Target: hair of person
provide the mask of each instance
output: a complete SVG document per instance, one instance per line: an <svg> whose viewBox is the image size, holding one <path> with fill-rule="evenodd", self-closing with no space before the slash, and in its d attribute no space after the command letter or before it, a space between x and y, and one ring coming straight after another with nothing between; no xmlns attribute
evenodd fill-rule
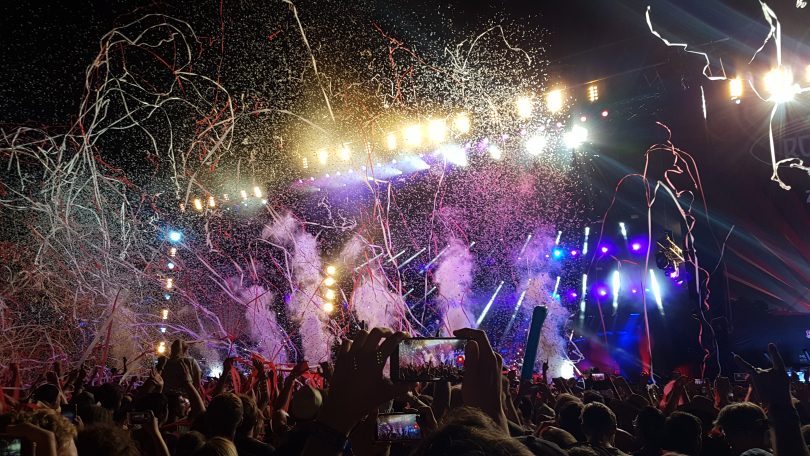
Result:
<svg viewBox="0 0 810 456"><path fill-rule="evenodd" d="M259 422L260 413L254 399L244 394L237 395L242 403L242 420L237 429L237 435L246 436L252 432Z"/></svg>
<svg viewBox="0 0 810 456"><path fill-rule="evenodd" d="M213 437L206 442L203 446L193 453L193 456L238 456L237 450L233 442L223 437Z"/></svg>
<svg viewBox="0 0 810 456"><path fill-rule="evenodd" d="M226 392L214 397L209 404L206 410L206 425L209 437L218 436L232 438L242 421L243 409L241 399L235 394Z"/></svg>
<svg viewBox="0 0 810 456"><path fill-rule="evenodd" d="M138 411L151 411L153 415L158 419L159 423L163 420L165 420L168 413L168 399L166 395L162 393L153 392L145 395L137 399L132 405L132 409Z"/></svg>
<svg viewBox="0 0 810 456"><path fill-rule="evenodd" d="M583 434L591 441L611 440L615 435L617 427L617 420L615 414L604 404L597 402L586 405L582 410L581 418Z"/></svg>
<svg viewBox="0 0 810 456"><path fill-rule="evenodd" d="M59 390L57 386L53 384L47 383L41 385L34 390L31 395L31 399L36 402L39 402L48 406L52 407L56 405L59 399Z"/></svg>
<svg viewBox="0 0 810 456"><path fill-rule="evenodd" d="M576 396L572 394L567 393L563 393L557 396L553 409L554 407L555 414L559 413L560 408L564 407L567 403L572 402L577 402L582 403L582 401Z"/></svg>
<svg viewBox="0 0 810 456"><path fill-rule="evenodd" d="M77 433L75 426L67 419L52 409L42 408L31 411L22 411L16 414L13 419L13 424L19 424L28 423L41 428L45 430L53 432L57 445L58 454L62 454L66 452L75 437Z"/></svg>
<svg viewBox="0 0 810 456"><path fill-rule="evenodd" d="M750 402L742 402L727 405L719 412L716 423L723 431L727 437L732 437L757 432L763 433L768 430L768 424L766 415L762 408L755 404Z"/></svg>
<svg viewBox="0 0 810 456"><path fill-rule="evenodd" d="M635 417L634 424L637 436L641 444L648 448L660 448L663 446L665 437L665 428L666 418L661 410L652 406L648 406L641 409Z"/></svg>
<svg viewBox="0 0 810 456"><path fill-rule="evenodd" d="M582 402L586 405L590 403L595 402L605 403L605 399L603 395L597 391L593 390L586 390L583 394Z"/></svg>
<svg viewBox="0 0 810 456"><path fill-rule="evenodd" d="M175 445L175 456L190 456L205 445L205 437L202 433L195 431L190 431L181 434Z"/></svg>
<svg viewBox="0 0 810 456"><path fill-rule="evenodd" d="M175 339L171 344L170 353L170 358L176 358L180 356L184 353L186 347L183 341L179 339Z"/></svg>
<svg viewBox="0 0 810 456"><path fill-rule="evenodd" d="M109 410L94 404L90 405L82 403L82 404L77 405L77 413L81 419L83 425L88 426L99 424L113 424L113 417Z"/></svg>
<svg viewBox="0 0 810 456"><path fill-rule="evenodd" d="M98 425L88 426L78 433L76 440L76 445L79 456L139 456L140 452L136 444L132 439L129 433L117 426L110 424L96 424Z"/></svg>
<svg viewBox="0 0 810 456"><path fill-rule="evenodd" d="M502 430L498 429L492 419L479 410L468 407L460 407L451 411L445 423L435 432L422 441L412 454L414 456L428 456L454 454L469 456L494 456L507 455L530 456L532 453L518 441L509 437Z"/></svg>
<svg viewBox="0 0 810 456"><path fill-rule="evenodd" d="M97 388L94 394L95 398L103 408L110 410L115 410L119 407L124 394L120 386L110 383L104 383Z"/></svg>
<svg viewBox="0 0 810 456"><path fill-rule="evenodd" d="M584 405L578 401L570 401L565 403L559 410L556 417L558 427L566 431L572 435L579 441L584 441L585 436L582 429L581 419L581 415Z"/></svg>
<svg viewBox="0 0 810 456"><path fill-rule="evenodd" d="M700 420L695 416L689 413L677 411L671 414L667 417L665 426L666 432L666 449L671 451L682 452L688 454L693 454L700 451L700 445L702 433L702 426Z"/></svg>

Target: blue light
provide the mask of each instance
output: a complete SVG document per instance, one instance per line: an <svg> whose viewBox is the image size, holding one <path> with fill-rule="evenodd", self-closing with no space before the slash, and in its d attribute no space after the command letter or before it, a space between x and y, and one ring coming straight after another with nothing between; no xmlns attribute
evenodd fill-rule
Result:
<svg viewBox="0 0 810 456"><path fill-rule="evenodd" d="M163 295L165 300L169 300L171 299L171 295L167 293Z"/></svg>
<svg viewBox="0 0 810 456"><path fill-rule="evenodd" d="M169 262L168 264L167 262L167 267L169 270L173 270L175 268L175 264L171 262Z"/></svg>
<svg viewBox="0 0 810 456"><path fill-rule="evenodd" d="M563 250L558 248L555 248L552 252L553 257L556 259L560 259L564 254Z"/></svg>
<svg viewBox="0 0 810 456"><path fill-rule="evenodd" d="M168 235L169 240L174 243L182 241L183 235L180 231L175 230L171 230Z"/></svg>

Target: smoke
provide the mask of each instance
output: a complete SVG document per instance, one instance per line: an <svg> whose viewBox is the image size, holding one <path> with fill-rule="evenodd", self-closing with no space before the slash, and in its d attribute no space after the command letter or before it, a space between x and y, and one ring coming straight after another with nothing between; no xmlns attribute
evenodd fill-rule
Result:
<svg viewBox="0 0 810 456"><path fill-rule="evenodd" d="M353 308L358 318L366 322L369 328L378 327L387 327L402 330L401 325L405 318L405 303L401 295L390 290L384 275L383 275L374 268L371 273L363 275L359 284L355 287L352 298Z"/></svg>
<svg viewBox="0 0 810 456"><path fill-rule="evenodd" d="M258 344L257 351L264 357L277 363L287 363L288 357L285 341L285 336L278 324L276 314L272 307L274 295L258 285L237 289L235 294L245 306L245 316L251 338Z"/></svg>
<svg viewBox="0 0 810 456"><path fill-rule="evenodd" d="M297 220L288 213L277 218L273 224L265 226L262 234L263 238L272 240L287 250L287 255L291 274L290 279L293 288L287 307L287 311L292 320L298 324L305 358L310 364L329 360L332 346L335 339L325 324L325 317L322 309L323 301L318 291L323 278L321 272L322 266L316 237L306 232Z"/></svg>
<svg viewBox="0 0 810 456"><path fill-rule="evenodd" d="M453 239L443 253L439 264L434 274L434 280L438 287L439 297L437 301L442 317L442 324L441 329L443 334L450 335L456 329L475 326L474 320L471 316L467 308L466 298L472 284L474 260L466 245L457 239Z"/></svg>

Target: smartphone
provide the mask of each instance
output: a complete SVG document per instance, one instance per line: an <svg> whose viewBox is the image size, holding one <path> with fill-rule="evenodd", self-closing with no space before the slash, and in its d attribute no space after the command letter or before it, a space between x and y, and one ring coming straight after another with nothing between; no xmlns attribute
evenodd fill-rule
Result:
<svg viewBox="0 0 810 456"><path fill-rule="evenodd" d="M61 415L67 419L72 423L76 424L77 409L77 405L71 405L65 406L61 408Z"/></svg>
<svg viewBox="0 0 810 456"><path fill-rule="evenodd" d="M734 382L743 383L744 383L748 381L749 374L747 373L741 373L737 372L739 373L734 373L733 376Z"/></svg>
<svg viewBox="0 0 810 456"><path fill-rule="evenodd" d="M132 411L127 413L127 420L129 424L134 425L143 425L148 423L152 418L152 413L149 411Z"/></svg>
<svg viewBox="0 0 810 456"><path fill-rule="evenodd" d="M697 385L703 385L704 381L704 380L699 378L695 378L694 380L694 384Z"/></svg>
<svg viewBox="0 0 810 456"><path fill-rule="evenodd" d="M391 377L392 381L408 382L445 380L450 381L460 381L463 373L466 339L450 338L411 338L402 341L392 355L391 360Z"/></svg>
<svg viewBox="0 0 810 456"><path fill-rule="evenodd" d="M591 380L594 381L605 381L606 379L606 377L604 373L592 373L591 376Z"/></svg>
<svg viewBox="0 0 810 456"><path fill-rule="evenodd" d="M398 442L417 441L422 439L422 431L420 426L417 421L419 415L415 413L390 413L392 414L378 414L375 433L375 440L379 442Z"/></svg>
<svg viewBox="0 0 810 456"><path fill-rule="evenodd" d="M22 456L22 441L18 438L4 437L0 437L0 456Z"/></svg>

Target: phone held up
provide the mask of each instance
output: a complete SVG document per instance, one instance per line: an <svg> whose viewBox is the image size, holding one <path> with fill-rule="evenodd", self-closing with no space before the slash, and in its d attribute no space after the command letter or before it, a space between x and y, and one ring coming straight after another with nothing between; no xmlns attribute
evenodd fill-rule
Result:
<svg viewBox="0 0 810 456"><path fill-rule="evenodd" d="M452 338L410 338L402 341L391 356L391 380L402 382L435 381L460 381L463 375L464 368L466 339Z"/></svg>
<svg viewBox="0 0 810 456"><path fill-rule="evenodd" d="M375 440L379 442L401 442L418 441L422 439L422 431L418 421L418 414L414 413L391 413L389 414L380 414L377 418L375 433Z"/></svg>

